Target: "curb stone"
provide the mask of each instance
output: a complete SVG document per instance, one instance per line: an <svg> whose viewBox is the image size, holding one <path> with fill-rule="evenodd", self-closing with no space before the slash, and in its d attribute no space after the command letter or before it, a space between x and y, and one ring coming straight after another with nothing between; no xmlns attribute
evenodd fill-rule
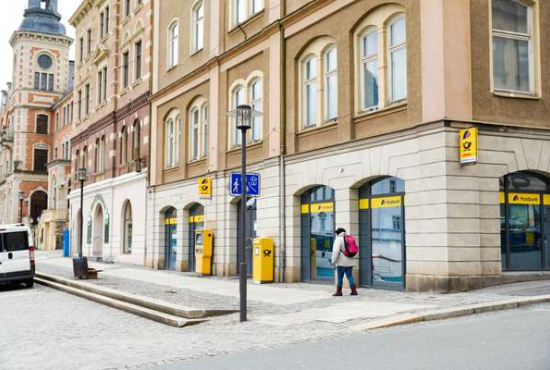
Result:
<svg viewBox="0 0 550 370"><path fill-rule="evenodd" d="M512 309L550 302L550 295L524 298L510 299L497 302L478 304L455 308L451 308L429 311L425 313L411 314L401 314L382 319L375 320L367 323L357 325L351 328L351 332L359 332L404 325L415 323L448 319L480 314L488 312L507 310Z"/></svg>

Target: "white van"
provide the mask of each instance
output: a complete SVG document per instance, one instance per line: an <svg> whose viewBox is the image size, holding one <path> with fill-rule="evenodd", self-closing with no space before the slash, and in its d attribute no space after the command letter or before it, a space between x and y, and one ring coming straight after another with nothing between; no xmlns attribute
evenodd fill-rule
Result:
<svg viewBox="0 0 550 370"><path fill-rule="evenodd" d="M35 270L35 265L34 246L30 230L25 224L15 224L13 225L0 225L0 284L4 284L9 283L14 284L25 283L27 288L32 288L34 280Z"/></svg>

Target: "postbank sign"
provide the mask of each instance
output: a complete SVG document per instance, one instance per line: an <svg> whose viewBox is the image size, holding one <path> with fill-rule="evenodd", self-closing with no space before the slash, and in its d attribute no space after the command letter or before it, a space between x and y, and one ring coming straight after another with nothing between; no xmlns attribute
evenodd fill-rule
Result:
<svg viewBox="0 0 550 370"><path fill-rule="evenodd" d="M474 163L478 161L478 128L469 128L460 130L460 163Z"/></svg>

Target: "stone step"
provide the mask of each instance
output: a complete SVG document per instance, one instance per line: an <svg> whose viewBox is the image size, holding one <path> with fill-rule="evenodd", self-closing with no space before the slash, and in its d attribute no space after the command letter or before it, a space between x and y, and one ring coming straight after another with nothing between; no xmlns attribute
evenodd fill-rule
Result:
<svg viewBox="0 0 550 370"><path fill-rule="evenodd" d="M167 325L175 327L182 327L197 324L206 321L206 319L187 319L165 313L112 298L56 282L36 276L34 280L38 283L60 291L64 292L86 299L129 313L154 321Z"/></svg>
<svg viewBox="0 0 550 370"><path fill-rule="evenodd" d="M36 277L46 281L49 281L76 289L89 292L106 297L163 313L178 317L189 319L198 319L237 312L235 310L201 309L183 306L152 298L129 293L81 281L77 281L39 272L37 272Z"/></svg>

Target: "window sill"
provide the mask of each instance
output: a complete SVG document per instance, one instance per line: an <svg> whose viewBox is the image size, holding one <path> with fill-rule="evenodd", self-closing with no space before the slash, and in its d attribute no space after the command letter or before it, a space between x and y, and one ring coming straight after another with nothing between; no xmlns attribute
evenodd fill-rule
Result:
<svg viewBox="0 0 550 370"><path fill-rule="evenodd" d="M142 78L140 77L135 80L134 81L130 86L131 89L135 88L137 86L142 82Z"/></svg>
<svg viewBox="0 0 550 370"><path fill-rule="evenodd" d="M248 150L255 149L260 147L263 145L263 141L255 141L257 142L253 142L247 143L246 148ZM241 152L241 146L237 146L228 150L227 153L228 154L239 152Z"/></svg>
<svg viewBox="0 0 550 370"><path fill-rule="evenodd" d="M204 50L204 47L200 47L202 48L193 51L193 50L191 51L190 56L191 57L193 57L200 53L200 52Z"/></svg>
<svg viewBox="0 0 550 370"><path fill-rule="evenodd" d="M167 68L166 72L169 73L173 70L179 65L177 63L172 66L167 66Z"/></svg>
<svg viewBox="0 0 550 370"><path fill-rule="evenodd" d="M133 10L133 14L137 14L144 6L144 3L142 2L140 3L139 3L135 6Z"/></svg>
<svg viewBox="0 0 550 370"><path fill-rule="evenodd" d="M121 97L128 93L129 91L129 87L124 87L120 92L119 94Z"/></svg>
<svg viewBox="0 0 550 370"><path fill-rule="evenodd" d="M171 167L165 167L164 170L165 173L170 173L177 172L177 169L178 171L180 167L179 163L178 165L175 165Z"/></svg>
<svg viewBox="0 0 550 370"><path fill-rule="evenodd" d="M237 24L232 23L232 25L228 32L230 34L232 34L238 31L242 28L247 26L259 18L265 13L265 9L262 9L262 10L252 15L248 18L242 22Z"/></svg>
<svg viewBox="0 0 550 370"><path fill-rule="evenodd" d="M124 27L129 21L131 17L130 18L130 14L126 15L125 15L121 23L121 27Z"/></svg>
<svg viewBox="0 0 550 370"><path fill-rule="evenodd" d="M400 101L392 104L383 108L374 110L357 112L354 118L356 119L369 118L373 118L378 116L382 116L396 112L406 109L408 102L406 101Z"/></svg>
<svg viewBox="0 0 550 370"><path fill-rule="evenodd" d="M197 166L206 163L206 157L205 157L194 160L189 161L186 163L190 166Z"/></svg>
<svg viewBox="0 0 550 370"><path fill-rule="evenodd" d="M541 96L534 94L523 93L519 92L509 91L493 91L493 95L497 97L508 98L518 99L537 100L541 100Z"/></svg>
<svg viewBox="0 0 550 370"><path fill-rule="evenodd" d="M109 38L109 34L107 34L105 35L101 38L99 42L100 44L104 44L108 39Z"/></svg>
<svg viewBox="0 0 550 370"><path fill-rule="evenodd" d="M101 102L97 107L96 105L95 111L97 111L107 106L107 102L105 101L103 102Z"/></svg>
<svg viewBox="0 0 550 370"><path fill-rule="evenodd" d="M332 121L327 121L327 122L320 125L313 126L305 128L304 128L296 134L302 136L306 136L311 133L316 132L320 132L334 128L338 123L338 121L336 120L330 120Z"/></svg>

